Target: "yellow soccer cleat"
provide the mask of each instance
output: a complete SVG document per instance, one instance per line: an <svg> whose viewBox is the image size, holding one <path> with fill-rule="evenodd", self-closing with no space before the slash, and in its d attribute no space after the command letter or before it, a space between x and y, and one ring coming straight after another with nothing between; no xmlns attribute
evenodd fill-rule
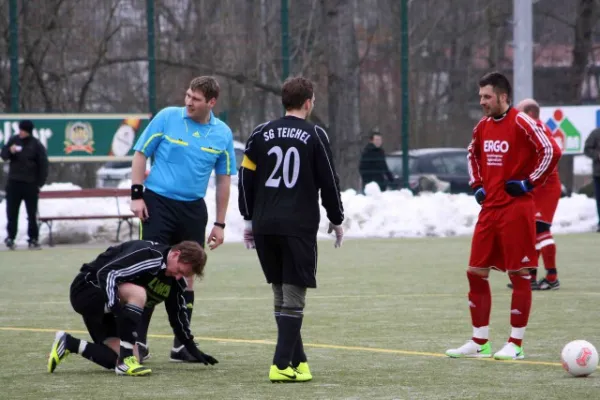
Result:
<svg viewBox="0 0 600 400"><path fill-rule="evenodd" d="M56 368L71 352L66 348L66 338L67 334L62 331L58 331L55 335L55 340L53 344L49 355L47 368L49 373L53 373Z"/></svg>
<svg viewBox="0 0 600 400"><path fill-rule="evenodd" d="M115 371L117 375L138 376L145 376L151 374L151 369L144 366L139 363L136 357L132 355L132 356L127 357L117 364Z"/></svg>
<svg viewBox="0 0 600 400"><path fill-rule="evenodd" d="M300 373L304 376L308 378L307 381L310 380L312 380L312 374L311 374L309 366L307 362L302 362L295 368L294 368L296 371Z"/></svg>
<svg viewBox="0 0 600 400"><path fill-rule="evenodd" d="M272 365L269 374L269 378L272 383L286 383L305 382L310 380L311 378L299 372L290 366L283 370L280 370L276 365Z"/></svg>

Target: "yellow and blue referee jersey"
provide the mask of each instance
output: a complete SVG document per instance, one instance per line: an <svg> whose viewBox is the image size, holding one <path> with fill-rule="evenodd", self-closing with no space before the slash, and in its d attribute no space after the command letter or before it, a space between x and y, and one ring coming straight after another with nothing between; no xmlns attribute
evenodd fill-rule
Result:
<svg viewBox="0 0 600 400"><path fill-rule="evenodd" d="M140 152L147 157L155 157L150 172L145 182L146 188L162 196L176 200L185 201L193 201L205 196L210 176L214 168L216 175L235 175L237 171L233 142L233 137L231 129L211 112L210 121L206 124L197 123L189 117L185 107L168 107L163 109L154 117L141 135L133 149Z"/></svg>

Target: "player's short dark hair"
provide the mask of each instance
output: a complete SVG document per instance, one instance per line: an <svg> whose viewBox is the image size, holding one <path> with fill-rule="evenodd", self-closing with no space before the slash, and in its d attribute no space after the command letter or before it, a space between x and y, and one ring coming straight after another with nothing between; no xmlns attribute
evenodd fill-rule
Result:
<svg viewBox="0 0 600 400"><path fill-rule="evenodd" d="M292 77L285 80L282 87L282 104L286 110L293 110L300 109L307 100L312 100L314 94L313 83L308 79L301 77Z"/></svg>
<svg viewBox="0 0 600 400"><path fill-rule="evenodd" d="M206 253L200 244L194 241L182 241L172 247L172 250L176 250L180 251L178 261L191 266L194 273L197 277L202 277L205 266L206 265L207 257Z"/></svg>
<svg viewBox="0 0 600 400"><path fill-rule="evenodd" d="M479 81L479 87L483 87L488 85L492 86L496 94L506 94L509 101L512 95L512 90L510 82L506 76L498 72L493 71L487 74L482 77Z"/></svg>
<svg viewBox="0 0 600 400"><path fill-rule="evenodd" d="M200 91L204 96L206 101L213 99L217 99L219 95L220 91L220 87L217 81L214 77L210 76L201 76L193 79L190 83L190 88L193 92Z"/></svg>
<svg viewBox="0 0 600 400"><path fill-rule="evenodd" d="M529 104L523 107L523 112L531 116L536 119L539 119L540 112L540 108L538 105L534 104Z"/></svg>

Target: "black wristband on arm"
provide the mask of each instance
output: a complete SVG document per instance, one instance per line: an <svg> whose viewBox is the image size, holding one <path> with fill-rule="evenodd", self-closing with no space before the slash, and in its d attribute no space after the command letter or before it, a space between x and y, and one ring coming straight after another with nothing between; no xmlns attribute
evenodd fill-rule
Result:
<svg viewBox="0 0 600 400"><path fill-rule="evenodd" d="M131 198L132 200L143 199L143 185L139 184L135 184L131 186Z"/></svg>

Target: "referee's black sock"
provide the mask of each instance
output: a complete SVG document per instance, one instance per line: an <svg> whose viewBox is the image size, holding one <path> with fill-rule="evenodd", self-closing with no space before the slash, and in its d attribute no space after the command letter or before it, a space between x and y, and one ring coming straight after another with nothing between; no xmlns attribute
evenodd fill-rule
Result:
<svg viewBox="0 0 600 400"><path fill-rule="evenodd" d="M279 316L278 331L278 338L273 363L281 370L287 369L291 361L291 357L301 330L303 315L303 310L300 308L282 308Z"/></svg>
<svg viewBox="0 0 600 400"><path fill-rule="evenodd" d="M191 325L191 320L192 316L194 300L194 291L189 290L185 290L187 291L184 291L183 296L185 300L186 308L186 313ZM177 337L175 337L174 342L174 347L176 348L181 346L182 344Z"/></svg>
<svg viewBox="0 0 600 400"><path fill-rule="evenodd" d="M67 334L66 337L66 347L71 353L78 354L87 359L107 369L114 369L118 358L116 353L109 347L103 344L90 343Z"/></svg>
<svg viewBox="0 0 600 400"><path fill-rule="evenodd" d="M119 359L122 360L133 355L133 348L137 334L137 330L140 324L142 318L143 308L137 306L133 304L126 304L122 309L118 319L118 325L120 341L120 350Z"/></svg>

